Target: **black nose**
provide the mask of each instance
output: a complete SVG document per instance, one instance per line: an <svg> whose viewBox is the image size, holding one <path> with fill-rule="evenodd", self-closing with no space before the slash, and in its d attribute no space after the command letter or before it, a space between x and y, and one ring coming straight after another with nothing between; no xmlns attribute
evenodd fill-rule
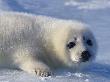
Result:
<svg viewBox="0 0 110 82"><path fill-rule="evenodd" d="M89 60L91 56L92 55L88 52L90 51L83 51L81 55L81 58L82 62L85 62Z"/></svg>

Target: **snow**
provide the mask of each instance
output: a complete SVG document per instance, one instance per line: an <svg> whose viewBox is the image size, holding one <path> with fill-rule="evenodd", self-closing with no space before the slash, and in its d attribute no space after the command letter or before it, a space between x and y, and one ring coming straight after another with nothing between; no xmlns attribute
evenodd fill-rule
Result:
<svg viewBox="0 0 110 82"><path fill-rule="evenodd" d="M110 0L0 0L0 12L5 11L9 11L26 12L31 13L39 15L44 15L58 18L67 19L74 19L79 20L86 23L90 25L90 28L93 32L96 37L99 47L98 54L96 60L96 61L89 66L84 70L81 72L73 72L69 70L62 70L56 71L56 75L51 77L45 78L43 78L31 75L22 71L7 69L1 69L0 72L0 82L110 82L110 41Z"/></svg>

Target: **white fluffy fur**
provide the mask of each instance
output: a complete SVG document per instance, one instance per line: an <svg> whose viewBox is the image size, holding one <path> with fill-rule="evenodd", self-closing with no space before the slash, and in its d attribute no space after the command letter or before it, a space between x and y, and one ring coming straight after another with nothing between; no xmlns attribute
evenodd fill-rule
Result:
<svg viewBox="0 0 110 82"><path fill-rule="evenodd" d="M96 43L94 38L92 34L86 27L86 25L80 22L68 20L63 20L49 17L41 16L35 16L30 14L22 13L15 13L11 12L13 13L0 13L0 66L5 67L18 68L28 72L31 73L37 74L43 76L48 76L51 70L56 68L67 67L75 67L76 62L78 62L80 57L80 52L87 48L88 48L93 55L95 55L96 51ZM74 37L78 37L78 43L76 48L74 48L70 51L66 48L66 44L70 41L74 40ZM83 34L86 37L92 38L93 42L94 42L94 46L90 48L91 47L86 47L82 40Z"/></svg>

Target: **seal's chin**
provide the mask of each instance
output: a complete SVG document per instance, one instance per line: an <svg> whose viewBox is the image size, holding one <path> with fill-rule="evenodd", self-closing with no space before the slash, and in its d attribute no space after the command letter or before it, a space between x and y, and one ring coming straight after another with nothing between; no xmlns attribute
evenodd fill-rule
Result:
<svg viewBox="0 0 110 82"><path fill-rule="evenodd" d="M74 64L78 64L83 63L79 60L72 60L73 65Z"/></svg>
<svg viewBox="0 0 110 82"><path fill-rule="evenodd" d="M74 58L71 58L72 63L76 64L85 63L92 62L94 59L95 58L91 56L90 58L81 58L83 57L76 58L72 59Z"/></svg>
<svg viewBox="0 0 110 82"><path fill-rule="evenodd" d="M71 61L75 64L78 64L91 62L94 60L91 58L89 60L85 61L80 58L79 60L75 60Z"/></svg>

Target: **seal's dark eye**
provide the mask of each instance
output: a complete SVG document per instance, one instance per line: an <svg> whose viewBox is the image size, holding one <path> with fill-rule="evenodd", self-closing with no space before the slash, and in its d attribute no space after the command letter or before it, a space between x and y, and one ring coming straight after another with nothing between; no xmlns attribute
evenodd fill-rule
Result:
<svg viewBox="0 0 110 82"><path fill-rule="evenodd" d="M76 44L73 42L69 42L67 45L67 46L69 49L73 48Z"/></svg>
<svg viewBox="0 0 110 82"><path fill-rule="evenodd" d="M93 44L91 40L87 40L87 42L86 43L90 46L94 45Z"/></svg>

